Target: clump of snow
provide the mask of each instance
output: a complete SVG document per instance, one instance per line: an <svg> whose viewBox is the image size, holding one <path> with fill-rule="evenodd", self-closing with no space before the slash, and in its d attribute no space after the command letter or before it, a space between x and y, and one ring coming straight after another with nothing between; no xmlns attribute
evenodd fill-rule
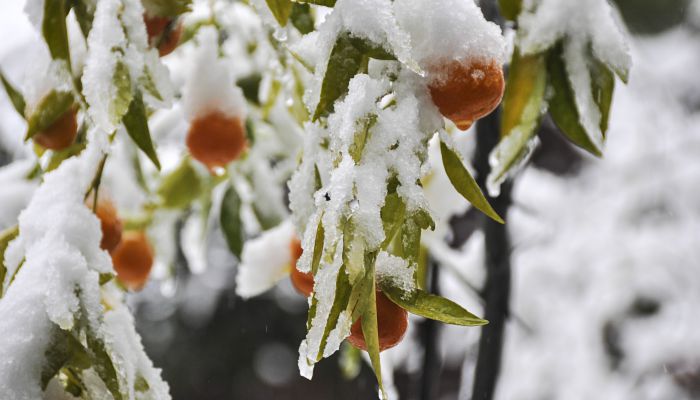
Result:
<svg viewBox="0 0 700 400"><path fill-rule="evenodd" d="M33 56L32 63L27 67L22 87L22 91L26 104L25 115L32 115L40 103L51 91L66 92L72 92L71 77L66 63L62 60L52 60L49 52L47 46L37 46Z"/></svg>
<svg viewBox="0 0 700 400"><path fill-rule="evenodd" d="M376 279L379 284L386 283L392 286L400 289L404 293L409 294L415 290L415 265L410 266L406 260L402 258L394 256L382 250L378 255L376 261Z"/></svg>
<svg viewBox="0 0 700 400"><path fill-rule="evenodd" d="M270 289L278 282L289 274L292 265L291 243L295 236L294 226L290 221L286 221L276 227L264 232L258 237L245 242L242 255L236 278L236 293L243 298L249 298L260 294Z"/></svg>
<svg viewBox="0 0 700 400"><path fill-rule="evenodd" d="M246 102L241 89L236 86L229 66L229 60L219 57L218 34L214 27L202 27L195 39L198 44L197 53L193 59L183 93L183 106L186 116L191 119L207 114L212 111L219 111L227 115L244 120L246 115Z"/></svg>
<svg viewBox="0 0 700 400"><path fill-rule="evenodd" d="M453 60L469 63L474 60L492 60L500 64L504 63L506 45L499 26L486 20L474 1L454 0L425 1L420 0L398 0L393 3L399 26L409 33L412 54L422 69L431 72L428 79L437 80L443 78L439 72L439 66Z"/></svg>

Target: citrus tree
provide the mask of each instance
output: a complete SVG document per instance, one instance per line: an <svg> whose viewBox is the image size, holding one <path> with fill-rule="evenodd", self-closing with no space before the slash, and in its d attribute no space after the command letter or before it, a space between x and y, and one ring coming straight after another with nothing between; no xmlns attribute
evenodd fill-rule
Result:
<svg viewBox="0 0 700 400"><path fill-rule="evenodd" d="M236 292L245 298L260 294L288 276L308 302L307 336L299 346L299 373L311 379L315 364L339 350L344 341L366 353L377 378L380 398L392 397L383 386L380 352L401 342L408 325L407 313L455 325L480 326L488 323L458 304L428 291L429 235L445 236L450 211L433 208L425 195L443 175L458 194L497 225L505 222L488 200L522 166L537 143L536 129L541 117L548 112L567 139L593 154L601 155L616 76L626 81L630 62L623 34L607 1L501 0L502 15L513 22L514 40L506 40L500 26L487 20L472 0L271 0L190 2L178 0L28 0L26 12L46 42L23 85L3 74L2 83L17 112L26 120L25 142L34 150L21 178L38 183L38 188L14 225L0 234L0 319L0 392L20 400L68 393L81 398L169 398L168 387L144 352L125 303L126 293L144 287L156 265L160 281L173 277L174 246L155 232L174 232L176 220L186 220L188 254L194 264L204 262L199 254L207 237L221 232L231 253L239 260ZM485 196L459 149L469 139L471 125L497 108L503 99L500 142L491 153ZM135 198L128 207L116 208L109 196Z"/></svg>

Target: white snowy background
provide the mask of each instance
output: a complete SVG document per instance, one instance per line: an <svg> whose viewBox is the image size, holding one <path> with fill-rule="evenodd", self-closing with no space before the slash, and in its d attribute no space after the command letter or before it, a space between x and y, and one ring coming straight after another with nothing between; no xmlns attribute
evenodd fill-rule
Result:
<svg viewBox="0 0 700 400"><path fill-rule="evenodd" d="M688 399L700 397L700 260L700 76L700 33L688 23L656 36L634 36L631 44L634 63L628 86L617 84L603 159L587 159L581 173L574 177L560 177L529 167L518 176L508 224L514 245L512 307L519 320L508 324L502 374L497 395L499 399ZM31 63L32 43L40 39L22 12L24 2L12 0L0 4L0 65L10 78L19 79ZM480 287L483 279L482 235L476 233L459 252L444 247L438 258L451 266L441 275L443 294L479 313L479 302L462 283L463 278ZM449 365L462 364L462 386L459 399L469 398L478 330L447 326L441 329L442 356ZM211 265L185 290L184 300L194 318L208 318L218 294L233 282L219 265ZM20 162L0 169L0 230L13 224L36 186L18 181L24 170ZM0 144L16 161L30 150L22 141L24 126L3 92L0 96ZM418 355L412 353L413 340L385 353L387 362L415 370L419 365ZM280 303L290 303L289 286L278 288ZM270 362L255 367L259 374L269 374ZM700 20L696 1L687 18ZM227 259L216 247L209 259ZM620 358L610 357L611 345ZM295 374L294 359L288 368Z"/></svg>

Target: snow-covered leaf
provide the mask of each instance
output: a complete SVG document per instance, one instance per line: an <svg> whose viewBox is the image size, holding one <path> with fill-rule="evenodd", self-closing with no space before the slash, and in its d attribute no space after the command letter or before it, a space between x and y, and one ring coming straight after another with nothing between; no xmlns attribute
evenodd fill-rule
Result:
<svg viewBox="0 0 700 400"><path fill-rule="evenodd" d="M265 0L270 10L277 21L281 26L286 26L292 11L293 4L291 0Z"/></svg>
<svg viewBox="0 0 700 400"><path fill-rule="evenodd" d="M115 67L113 76L112 77L112 83L116 90L116 97L111 101L110 114L112 121L118 121L129 111L131 103L134 97L132 89L128 66L119 60Z"/></svg>
<svg viewBox="0 0 700 400"><path fill-rule="evenodd" d="M51 54L52 58L64 60L70 65L70 54L66 22L66 0L46 0L44 3L44 17L42 23L42 33Z"/></svg>
<svg viewBox="0 0 700 400"><path fill-rule="evenodd" d="M290 19L293 25L300 33L304 34L308 34L314 30L314 20L313 15L311 11L311 7L307 4L293 3L292 10L291 9Z"/></svg>
<svg viewBox="0 0 700 400"><path fill-rule="evenodd" d="M95 11L96 0L73 0L71 4L77 20L82 32L85 37L88 37L89 33L91 29Z"/></svg>
<svg viewBox="0 0 700 400"><path fill-rule="evenodd" d="M26 104L25 100L23 96L7 79L0 70L0 79L7 94L13 106L18 113L19 113L23 118L25 114Z"/></svg>
<svg viewBox="0 0 700 400"><path fill-rule="evenodd" d="M368 268L365 278L363 279L360 300L362 304L361 309L361 317L362 333L367 347L367 351L378 383L379 389L382 394L382 398L386 398L386 394L383 385L380 354L378 320L377 311L375 281L373 262Z"/></svg>
<svg viewBox="0 0 700 400"><path fill-rule="evenodd" d="M615 78L613 72L603 63L593 58L591 65L592 91L594 100L600 109L601 114L600 129L604 136L608 127L609 113L615 85Z"/></svg>
<svg viewBox="0 0 700 400"><path fill-rule="evenodd" d="M136 145L142 150L159 170L160 168L160 163L152 141L148 125L148 121L145 108L142 97L141 92L137 90L134 95L127 112L124 116L122 121L127 132Z"/></svg>
<svg viewBox="0 0 700 400"><path fill-rule="evenodd" d="M92 330L88 329L86 337L89 351L92 359L93 367L102 381L104 382L107 388L114 398L114 400L122 400L124 397L120 389L120 383L116 368L111 357L107 350L104 340L99 337Z"/></svg>
<svg viewBox="0 0 700 400"><path fill-rule="evenodd" d="M43 366L41 373L41 386L44 390L51 379L64 367L69 366L78 370L82 370L90 367L91 361L87 350L71 332L55 327L54 332L52 336L51 343L46 352L46 361Z"/></svg>
<svg viewBox="0 0 700 400"><path fill-rule="evenodd" d="M447 175L454 188L467 200L475 207L494 220L500 223L504 223L503 219L496 213L467 169L465 168L460 155L459 155L444 142L444 137L441 137L440 147L443 164Z"/></svg>
<svg viewBox="0 0 700 400"><path fill-rule="evenodd" d="M162 205L167 208L187 208L202 192L203 186L199 176L193 167L188 156L186 157L175 170L165 177L157 191L158 195L161 197Z"/></svg>
<svg viewBox="0 0 700 400"><path fill-rule="evenodd" d="M19 226L15 225L0 232L0 298L3 294L2 291L3 287L2 282L4 282L7 271L5 263L5 252L7 248L9 243L18 236L19 232Z"/></svg>
<svg viewBox="0 0 700 400"><path fill-rule="evenodd" d="M443 297L431 294L419 289L415 289L409 292L388 283L391 281L382 281L380 286L384 294L393 302L411 313L430 319L436 320L448 324L466 326L479 326L487 324L489 322L476 316L459 305L450 300Z"/></svg>
<svg viewBox="0 0 700 400"><path fill-rule="evenodd" d="M237 192L232 185L226 191L221 202L220 221L222 230L229 248L233 254L240 259L243 247L244 237L244 231L240 214L241 208L241 200Z"/></svg>
<svg viewBox="0 0 700 400"><path fill-rule="evenodd" d="M362 51L355 46L352 39L348 33L344 33L339 35L334 45L329 58L325 75L323 79L319 102L314 112L313 121L317 120L321 116L333 112L334 106L334 102L347 92L350 80L359 72L362 66L363 56Z"/></svg>
<svg viewBox="0 0 700 400"><path fill-rule="evenodd" d="M47 95L42 98L38 104L29 114L27 118L27 132L25 140L27 140L37 133L49 127L66 113L74 105L74 98L72 93L63 91L52 90Z"/></svg>
<svg viewBox="0 0 700 400"><path fill-rule="evenodd" d="M577 109L574 92L570 82L565 64L562 55L562 47L558 46L548 52L547 61L547 68L552 95L548 102L549 104L549 111L555 123L564 134L568 138L579 147L599 157L602 156L601 150L593 144L587 131L581 122L579 110Z"/></svg>
<svg viewBox="0 0 700 400"><path fill-rule="evenodd" d="M501 128L501 140L489 157L491 168L487 181L487 190L493 195L498 192L500 185L512 171L517 169L531 152L533 148L532 143L540 117L544 110L544 97L546 85L546 68L544 56L539 54L522 56L516 48L511 61L503 104Z"/></svg>
<svg viewBox="0 0 700 400"><path fill-rule="evenodd" d="M320 5L328 7L332 7L336 4L336 0L295 0L296 2L301 3L306 3L311 4Z"/></svg>

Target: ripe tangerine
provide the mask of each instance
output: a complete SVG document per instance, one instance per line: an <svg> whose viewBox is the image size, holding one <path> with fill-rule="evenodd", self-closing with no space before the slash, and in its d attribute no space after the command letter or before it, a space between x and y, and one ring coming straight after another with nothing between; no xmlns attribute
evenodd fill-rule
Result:
<svg viewBox="0 0 700 400"><path fill-rule="evenodd" d="M472 125L474 121L491 113L499 104L503 96L505 83L502 68L496 61L473 61L469 63L458 61L452 61L433 68L433 72L445 77L429 84L429 90L433 101L443 116L453 121L460 130L466 130Z"/></svg>
<svg viewBox="0 0 700 400"><path fill-rule="evenodd" d="M132 290L138 290L143 287L148 277L153 264L154 256L152 248L144 232L140 231L136 232L128 232L123 235L121 241L112 253L112 261L119 280L128 288Z"/></svg>
<svg viewBox="0 0 700 400"><path fill-rule="evenodd" d="M295 237L290 244L292 259L290 278L293 285L298 292L306 297L309 297L313 290L314 284L314 276L310 273L305 273L300 271L296 268L296 264L303 251L300 241Z"/></svg>
<svg viewBox="0 0 700 400"><path fill-rule="evenodd" d="M408 319L406 310L397 305L390 300L380 291L376 291L376 300L379 342L379 348L380 352L393 347L400 343L404 336L408 326ZM367 351L367 347L362 329L361 319L357 319L351 327L351 334L347 339L350 344L359 349Z"/></svg>
<svg viewBox="0 0 700 400"><path fill-rule="evenodd" d="M35 134L33 137L34 142L47 149L56 151L65 149L71 145L75 140L78 128L76 110L73 109L69 110L47 128Z"/></svg>
<svg viewBox="0 0 700 400"><path fill-rule="evenodd" d="M179 44L183 29L181 22L169 17L151 16L144 14L144 18L150 46L157 47L160 57L170 54Z"/></svg>
<svg viewBox="0 0 700 400"><path fill-rule="evenodd" d="M206 165L210 171L224 167L232 161L238 158L247 146L247 140L244 126L240 118L228 116L218 111L213 111L193 120L187 135L186 143L192 157Z"/></svg>
<svg viewBox="0 0 700 400"><path fill-rule="evenodd" d="M116 209L111 201L105 198L98 198L97 207L96 205L95 213L100 221L102 233L102 237L100 247L108 252L112 253L120 242L122 237L122 223L119 217ZM87 204L92 205L92 200L89 199Z"/></svg>

